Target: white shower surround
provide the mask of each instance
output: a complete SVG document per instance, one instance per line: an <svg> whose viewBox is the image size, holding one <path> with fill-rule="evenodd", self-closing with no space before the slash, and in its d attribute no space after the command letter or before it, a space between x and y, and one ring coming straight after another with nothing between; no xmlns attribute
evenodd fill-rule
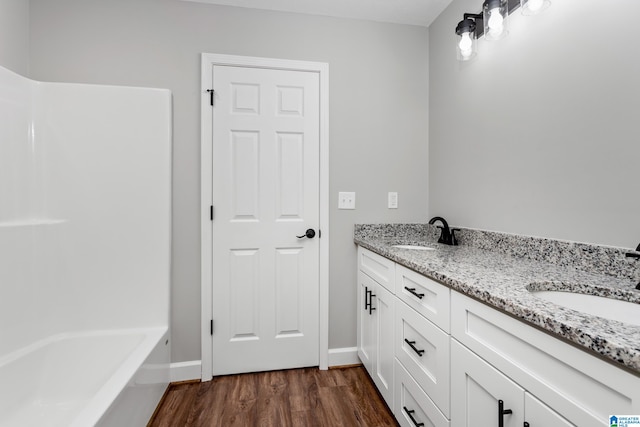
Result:
<svg viewBox="0 0 640 427"><path fill-rule="evenodd" d="M168 90L35 82L0 67L0 401L12 401L11 411L0 410L0 427L5 425L22 410L53 420L65 401L46 406L45 395L65 395L55 387L74 389L72 400L83 402L57 424L68 426L77 421L87 425L145 425L168 383L170 348L168 341L169 307L171 199L171 94ZM104 367L104 384L86 380ZM99 360L81 348L101 347Z"/></svg>

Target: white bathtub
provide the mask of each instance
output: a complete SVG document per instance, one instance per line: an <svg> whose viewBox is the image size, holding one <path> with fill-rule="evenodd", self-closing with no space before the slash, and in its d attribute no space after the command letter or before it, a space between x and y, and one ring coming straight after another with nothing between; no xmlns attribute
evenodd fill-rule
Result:
<svg viewBox="0 0 640 427"><path fill-rule="evenodd" d="M0 359L0 427L51 427L62 426L79 427L120 425L125 426L144 426L148 420L169 382L169 351L167 327L162 328L134 329L59 334L37 342Z"/></svg>
<svg viewBox="0 0 640 427"><path fill-rule="evenodd" d="M169 345L167 339L170 304L171 250L172 115L171 94L169 90L33 81L0 67L0 426L144 427L169 382Z"/></svg>

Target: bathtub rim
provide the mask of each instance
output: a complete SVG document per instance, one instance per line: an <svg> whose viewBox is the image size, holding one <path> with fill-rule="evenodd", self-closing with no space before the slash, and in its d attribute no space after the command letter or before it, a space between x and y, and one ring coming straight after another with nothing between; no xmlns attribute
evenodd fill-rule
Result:
<svg viewBox="0 0 640 427"><path fill-rule="evenodd" d="M141 368L147 358L158 345L162 345L161 340L168 331L168 327L119 329L114 331L118 334L128 334L143 333L145 336L142 342L140 343L100 389L96 393L87 404L72 421L69 427L77 427L94 426L98 423ZM169 361L167 361L167 368L168 370Z"/></svg>
<svg viewBox="0 0 640 427"><path fill-rule="evenodd" d="M5 366L29 354L54 343L66 340L86 337L107 336L141 335L142 339L125 359L93 395L89 396L87 404L70 421L69 427L80 427L95 426L107 412L111 406L131 381L149 356L156 347L164 344L160 341L166 336L168 341L168 326L157 327L127 328L95 330L58 333L44 338L12 352L0 358L0 369ZM167 371L169 368L169 361L167 361Z"/></svg>

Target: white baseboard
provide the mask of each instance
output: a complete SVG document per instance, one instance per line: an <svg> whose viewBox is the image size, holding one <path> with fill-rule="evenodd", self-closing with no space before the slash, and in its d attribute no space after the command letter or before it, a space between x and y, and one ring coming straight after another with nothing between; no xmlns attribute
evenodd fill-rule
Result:
<svg viewBox="0 0 640 427"><path fill-rule="evenodd" d="M361 362L357 354L357 347L349 347L347 348L341 348L329 349L329 354L328 363L329 367L336 366L342 366L349 365L360 364Z"/></svg>
<svg viewBox="0 0 640 427"><path fill-rule="evenodd" d="M170 363L170 382L177 382L193 380L200 380L202 373L202 364L200 360L196 360L192 361ZM357 347L349 347L347 348L343 348L329 349L328 365L331 367L334 366L340 366L360 364L361 362L357 354Z"/></svg>
<svg viewBox="0 0 640 427"><path fill-rule="evenodd" d="M193 360L195 361L178 362L170 364L170 382L178 382L192 380L200 380L202 375L201 366L202 365L200 360Z"/></svg>

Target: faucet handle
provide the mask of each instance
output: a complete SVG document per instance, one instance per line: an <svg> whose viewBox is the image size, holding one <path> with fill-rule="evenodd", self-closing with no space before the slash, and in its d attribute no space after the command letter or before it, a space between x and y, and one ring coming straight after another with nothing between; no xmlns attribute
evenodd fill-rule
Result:
<svg viewBox="0 0 640 427"><path fill-rule="evenodd" d="M457 228L451 228L450 231L452 241L452 245L457 246L458 244L455 234L456 231L461 231L461 229Z"/></svg>

